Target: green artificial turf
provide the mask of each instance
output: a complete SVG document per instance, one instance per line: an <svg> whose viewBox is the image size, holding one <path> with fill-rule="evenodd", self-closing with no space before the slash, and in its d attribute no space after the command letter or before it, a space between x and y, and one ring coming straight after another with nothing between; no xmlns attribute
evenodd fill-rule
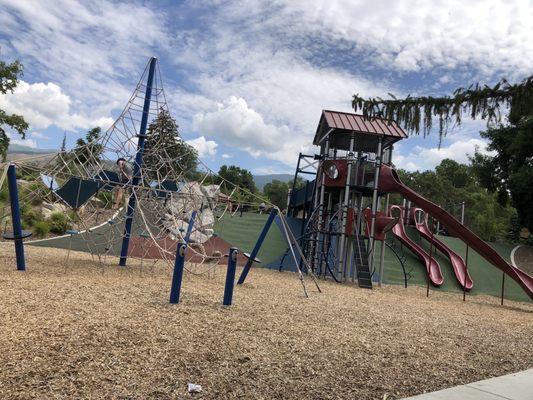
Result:
<svg viewBox="0 0 533 400"><path fill-rule="evenodd" d="M268 218L268 214L248 213L243 213L242 216L238 213L233 216L227 214L215 223L214 232L220 237L234 246L238 247L242 252L251 252ZM281 233L277 225L273 223L258 254L258 256L264 266L265 265L278 261L287 248L287 243Z"/></svg>

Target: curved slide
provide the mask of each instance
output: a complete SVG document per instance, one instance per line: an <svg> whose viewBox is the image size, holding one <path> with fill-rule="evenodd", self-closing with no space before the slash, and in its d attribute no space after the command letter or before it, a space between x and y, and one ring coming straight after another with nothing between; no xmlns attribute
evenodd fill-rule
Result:
<svg viewBox="0 0 533 400"><path fill-rule="evenodd" d="M449 258L453 268L454 272L459 284L467 290L471 290L473 286L473 282L469 274L465 263L462 257L451 249L434 235L433 236L427 224L428 214L420 208L414 208L415 220L415 225L417 230L425 240L431 243ZM416 215L417 212L424 212L424 218L420 221L417 220Z"/></svg>
<svg viewBox="0 0 533 400"><path fill-rule="evenodd" d="M382 165L381 170L379 184L380 190L387 192L396 192L401 194L438 220L452 233L463 241L483 257L489 262L504 272L518 283L533 301L533 277L514 267L504 260L494 249L475 234L463 225L453 216L438 206L424 198L411 189L404 185L400 180L395 170L387 165Z"/></svg>
<svg viewBox="0 0 533 400"><path fill-rule="evenodd" d="M435 258L430 256L427 252L409 238L404 227L403 219L401 216L392 229L393 234L411 251L423 262L428 273L428 276L433 285L438 286L442 285L443 281L442 273L439 265ZM389 208L389 213L397 208L402 216L402 208L394 205Z"/></svg>

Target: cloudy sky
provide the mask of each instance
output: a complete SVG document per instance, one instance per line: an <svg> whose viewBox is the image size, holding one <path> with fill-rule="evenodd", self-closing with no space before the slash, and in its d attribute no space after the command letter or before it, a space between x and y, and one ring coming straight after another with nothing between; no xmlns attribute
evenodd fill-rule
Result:
<svg viewBox="0 0 533 400"><path fill-rule="evenodd" d="M420 94L442 95L471 82L494 83L503 77L515 82L533 73L533 1L524 0L366 1L307 0L183 1L125 2L54 0L0 0L0 59L6 60L20 59L25 67L23 80L14 94L0 97L0 108L24 115L31 126L25 145L42 148L58 148L65 130L70 147L88 129L95 126L107 128L127 101L149 57L155 55L159 58L171 111L180 126L182 137L197 148L205 162L214 169L225 163L239 164L257 173L293 172L298 152L314 152L311 143L322 109L351 110L351 98L354 93L369 96ZM438 135L408 138L397 147L394 163L410 170L431 168L446 156L464 162L477 146L483 150L486 145L477 133L486 126L480 121L468 121L450 132L438 150Z"/></svg>

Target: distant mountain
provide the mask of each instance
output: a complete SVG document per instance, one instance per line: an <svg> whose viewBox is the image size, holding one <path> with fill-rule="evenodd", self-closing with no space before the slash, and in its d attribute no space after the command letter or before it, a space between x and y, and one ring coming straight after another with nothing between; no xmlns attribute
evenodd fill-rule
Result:
<svg viewBox="0 0 533 400"><path fill-rule="evenodd" d="M34 148L27 146L17 144L13 143L14 144L10 144L8 150L8 154L11 153L35 154L48 154L55 153L59 150L51 149L42 149Z"/></svg>
<svg viewBox="0 0 533 400"><path fill-rule="evenodd" d="M272 182L274 180L278 180L284 182L288 182L293 180L294 176L295 175L287 174L272 174L268 175L254 175L254 181L258 190L262 191L264 186L268 183Z"/></svg>

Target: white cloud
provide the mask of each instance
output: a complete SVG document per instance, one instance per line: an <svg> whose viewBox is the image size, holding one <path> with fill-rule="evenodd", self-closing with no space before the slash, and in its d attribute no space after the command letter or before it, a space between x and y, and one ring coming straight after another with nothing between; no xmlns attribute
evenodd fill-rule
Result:
<svg viewBox="0 0 533 400"><path fill-rule="evenodd" d="M18 85L12 94L9 93L0 97L0 108L4 109L7 113L11 113L23 115L26 121L30 124L30 128L45 129L52 125L55 125L63 129L70 129L87 128L97 126L102 126L106 128L113 122L111 118L102 117L92 118L84 114L73 113L71 109L71 98L63 92L60 86L53 83L35 83L31 84L24 81L19 81ZM36 138L42 138L39 133L35 132L33 134Z"/></svg>
<svg viewBox="0 0 533 400"><path fill-rule="evenodd" d="M31 133L30 131L30 136L31 136L37 139L48 140L51 138L41 133L36 131L32 131Z"/></svg>
<svg viewBox="0 0 533 400"><path fill-rule="evenodd" d="M225 153L223 153L221 157L224 159L229 159L233 157L233 155Z"/></svg>
<svg viewBox="0 0 533 400"><path fill-rule="evenodd" d="M37 148L38 146L37 142L33 139L22 139L18 137L12 137L14 136L7 134L10 138L10 144L14 144L26 146L32 148Z"/></svg>
<svg viewBox="0 0 533 400"><path fill-rule="evenodd" d="M409 171L421 171L433 169L444 159L452 159L460 163L469 163L468 156L473 156L477 148L480 153L493 155L495 153L487 151L487 141L475 138L471 138L466 140L456 140L447 146L429 148L418 146L411 148L407 155L402 154L403 147L396 146L396 151L393 155L393 163L399 168L405 169Z"/></svg>
<svg viewBox="0 0 533 400"><path fill-rule="evenodd" d="M370 58L372 63L405 71L431 70L436 67L452 69L465 65L475 70L482 76L489 76L504 71L515 76L530 74L533 63L533 43L530 39L533 35L533 8L529 0L474 0L470 1L454 0L437 0L433 1L407 0L402 1L374 0L371 7L365 0L281 0L275 3L260 0L252 7L233 6L232 12L235 18L243 18L247 13L261 21L261 25L274 32L279 31L293 39L298 36L304 42L308 37L323 38L325 48L336 42L341 51L360 52ZM276 36L276 40L283 40L282 36Z"/></svg>
<svg viewBox="0 0 533 400"><path fill-rule="evenodd" d="M284 125L278 126L266 123L261 115L256 111L248 106L247 102L243 99L232 96L226 101L218 105L217 110L196 114L193 119L193 128L218 139L227 146L234 147L249 153L254 157L263 156L291 164L294 156L300 150L299 137L294 136L288 126Z"/></svg>
<svg viewBox="0 0 533 400"><path fill-rule="evenodd" d="M206 157L213 157L216 153L216 149L219 145L214 141L210 140L206 140L205 136L200 136L200 137L186 141L186 143L194 147L198 152L199 158Z"/></svg>

